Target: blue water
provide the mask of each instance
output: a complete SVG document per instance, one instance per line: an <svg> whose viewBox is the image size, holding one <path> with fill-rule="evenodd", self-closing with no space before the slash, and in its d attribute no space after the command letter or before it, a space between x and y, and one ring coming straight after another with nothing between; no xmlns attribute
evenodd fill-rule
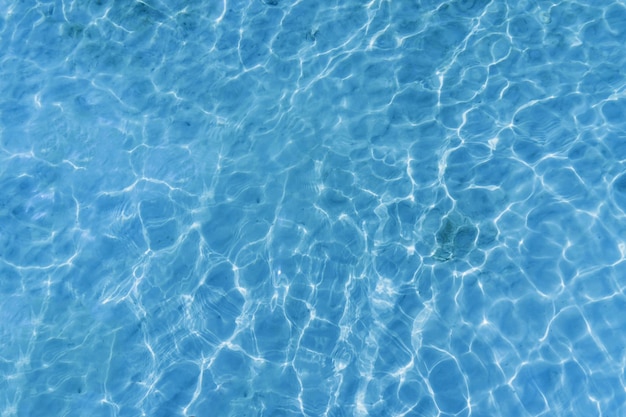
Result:
<svg viewBox="0 0 626 417"><path fill-rule="evenodd" d="M256 0L16 2L0 0L0 416L443 416L626 416L626 5L622 0L534 1L321 1Z"/></svg>

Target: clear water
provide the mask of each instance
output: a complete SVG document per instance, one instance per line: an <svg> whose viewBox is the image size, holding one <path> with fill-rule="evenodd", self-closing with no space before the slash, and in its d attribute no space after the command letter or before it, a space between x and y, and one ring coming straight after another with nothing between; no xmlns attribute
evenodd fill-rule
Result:
<svg viewBox="0 0 626 417"><path fill-rule="evenodd" d="M0 416L626 416L626 51L626 4L622 1L311 1L13 1L2 0L0 11Z"/></svg>

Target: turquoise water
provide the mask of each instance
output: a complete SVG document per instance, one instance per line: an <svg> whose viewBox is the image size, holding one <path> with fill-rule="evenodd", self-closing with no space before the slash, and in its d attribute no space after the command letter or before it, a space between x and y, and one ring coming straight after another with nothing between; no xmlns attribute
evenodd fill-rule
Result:
<svg viewBox="0 0 626 417"><path fill-rule="evenodd" d="M0 417L25 416L613 416L626 416L626 4L622 1L315 1L309 0L12 2L0 0Z"/></svg>

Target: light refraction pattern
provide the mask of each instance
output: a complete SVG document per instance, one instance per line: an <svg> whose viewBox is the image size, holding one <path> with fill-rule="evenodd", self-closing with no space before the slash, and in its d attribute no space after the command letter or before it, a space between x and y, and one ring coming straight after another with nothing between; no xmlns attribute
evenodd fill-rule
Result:
<svg viewBox="0 0 626 417"><path fill-rule="evenodd" d="M622 0L484 0L466 1L160 0L2 1L0 12L0 416L196 416L442 416L626 416L626 172L626 6Z"/></svg>

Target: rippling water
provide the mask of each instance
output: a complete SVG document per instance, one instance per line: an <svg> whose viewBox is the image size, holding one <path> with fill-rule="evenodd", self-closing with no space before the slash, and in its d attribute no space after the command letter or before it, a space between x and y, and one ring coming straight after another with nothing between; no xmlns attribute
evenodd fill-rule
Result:
<svg viewBox="0 0 626 417"><path fill-rule="evenodd" d="M314 1L310 0L9 2L0 2L0 417L13 416L617 416L626 415L626 118L626 6L623 1Z"/></svg>

